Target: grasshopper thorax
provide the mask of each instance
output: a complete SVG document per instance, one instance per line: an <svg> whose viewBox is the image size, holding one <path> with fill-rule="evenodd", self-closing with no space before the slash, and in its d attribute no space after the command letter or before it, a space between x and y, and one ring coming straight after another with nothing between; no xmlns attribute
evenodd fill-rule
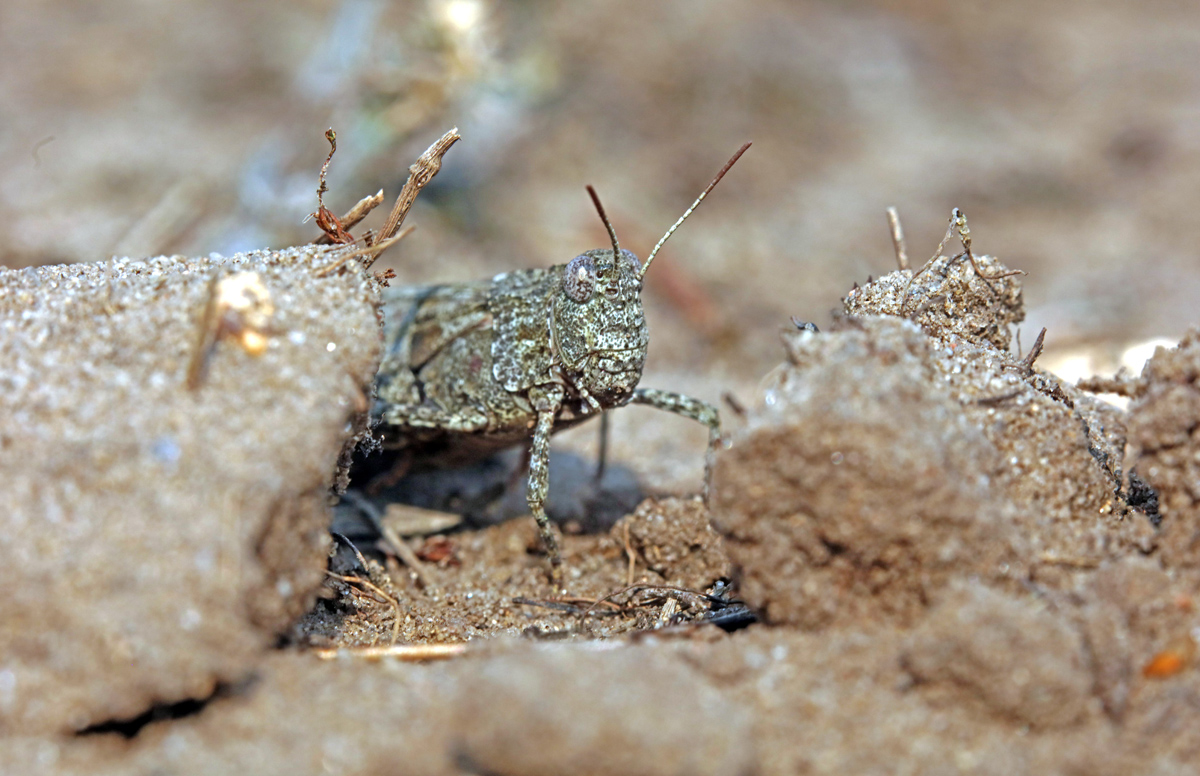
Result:
<svg viewBox="0 0 1200 776"><path fill-rule="evenodd" d="M620 406L629 400L640 379L648 345L648 332L641 300L641 262L628 250L597 249L583 253L559 268L560 280L553 296L549 322L554 356L568 382L585 395L590 395L603 407Z"/></svg>

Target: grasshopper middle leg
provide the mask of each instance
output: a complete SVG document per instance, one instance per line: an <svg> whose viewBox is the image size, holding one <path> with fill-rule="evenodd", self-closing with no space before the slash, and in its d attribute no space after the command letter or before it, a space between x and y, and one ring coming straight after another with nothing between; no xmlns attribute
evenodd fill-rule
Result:
<svg viewBox="0 0 1200 776"><path fill-rule="evenodd" d="M642 404L690 418L707 426L709 430L709 441L706 453L703 497L706 505L709 499L713 467L715 460L715 453L721 441L719 413L716 407L706 402L677 393L655 389L639 388L634 393L630 403Z"/></svg>

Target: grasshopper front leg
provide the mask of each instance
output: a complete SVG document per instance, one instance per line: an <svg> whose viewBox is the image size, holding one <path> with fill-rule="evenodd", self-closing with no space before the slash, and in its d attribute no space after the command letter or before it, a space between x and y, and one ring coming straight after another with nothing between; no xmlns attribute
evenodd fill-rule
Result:
<svg viewBox="0 0 1200 776"><path fill-rule="evenodd" d="M564 397L564 392L560 385L546 390L531 389L530 396L537 418L530 449L527 495L527 504L537 523L542 543L549 556L551 567L551 581L556 585L561 583L561 557L556 537L544 508L548 493L549 477L549 447L551 434Z"/></svg>
<svg viewBox="0 0 1200 776"><path fill-rule="evenodd" d="M630 403L642 404L677 414L704 424L709 428L709 441L706 453L703 497L705 504L709 501L712 473L715 460L715 452L721 442L721 434L718 408L709 403L677 393L655 389L640 388L635 390Z"/></svg>

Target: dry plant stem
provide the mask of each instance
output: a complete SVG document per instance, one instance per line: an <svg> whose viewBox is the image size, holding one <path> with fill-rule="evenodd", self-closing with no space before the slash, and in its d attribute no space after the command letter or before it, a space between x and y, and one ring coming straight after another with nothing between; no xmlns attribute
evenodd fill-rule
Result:
<svg viewBox="0 0 1200 776"><path fill-rule="evenodd" d="M359 585L378 596L393 608L394 615L391 644L395 644L399 637L400 629L400 618L401 612L399 602L393 597L369 580L355 576L343 576L327 570L326 574L330 577L351 585Z"/></svg>
<svg viewBox="0 0 1200 776"><path fill-rule="evenodd" d="M413 644L351 648L322 648L311 651L321 660L332 660L344 655L351 657L372 660L388 658L408 662L448 659L464 654L467 650L467 645L462 643L447 643L445 644Z"/></svg>
<svg viewBox="0 0 1200 776"><path fill-rule="evenodd" d="M976 262L974 255L968 248L965 253L970 262L975 273L985 284L994 297L996 292L990 281L1002 279L1008 277L1019 275L1028 275L1024 270L1016 269L991 275L984 274Z"/></svg>
<svg viewBox="0 0 1200 776"><path fill-rule="evenodd" d="M333 263L314 272L314 277L325 277L331 274L351 261L363 256L370 256L369 260L364 263L364 270L368 269L382 251L403 239L413 231L415 227L409 226L390 239L380 241L366 247L350 250L336 259Z"/></svg>
<svg viewBox="0 0 1200 776"><path fill-rule="evenodd" d="M953 217L945 234L939 243L932 257L918 270L911 276L903 294L898 315L903 316L911 288L916 279L930 268L936 260L942 256L942 252L946 244L952 236L954 228Z"/></svg>
<svg viewBox="0 0 1200 776"><path fill-rule="evenodd" d="M397 233L421 189L425 187L440 170L442 158L452 145L461 139L456 126L446 133L425 151L409 169L410 174L395 203L379 235L380 242L386 241ZM372 260L378 257L377 253Z"/></svg>
<svg viewBox="0 0 1200 776"><path fill-rule="evenodd" d="M897 263L899 269L904 270L909 269L909 265L903 231L896 207L889 207L886 212Z"/></svg>
<svg viewBox="0 0 1200 776"><path fill-rule="evenodd" d="M995 396L978 398L973 403L984 406L1003 403L1020 395L1024 392L1024 385L1008 392Z"/></svg>
<svg viewBox="0 0 1200 776"><path fill-rule="evenodd" d="M340 220L344 229L349 230L358 224L371 212L384 201L384 193L381 188L377 193L363 198L346 213ZM314 244L323 245L332 244L329 234L323 234L311 242Z"/></svg>
<svg viewBox="0 0 1200 776"><path fill-rule="evenodd" d="M1044 338L1048 329L1043 327L1029 353L1022 360L1017 367L1026 375L1032 374L1032 368L1034 363L1041 353L1043 348Z"/></svg>
<svg viewBox="0 0 1200 776"><path fill-rule="evenodd" d="M331 531L332 537L350 548L353 552L362 569L368 569L366 558L355 544L347 537L339 533Z"/></svg>
<svg viewBox="0 0 1200 776"><path fill-rule="evenodd" d="M949 259L950 264L965 257L969 260L975 273L984 283L992 295L996 297L996 288L989 282L1007 277L1028 274L1023 270L1015 270L989 275L983 273L976 261L971 248L972 239L965 215L959 208L953 208L947 231L935 250L934 254L917 272L913 274L905 288L898 314L903 317L912 286L916 279L927 270L940 258L947 242L957 231L964 251Z"/></svg>
<svg viewBox="0 0 1200 776"><path fill-rule="evenodd" d="M1090 569L1098 567L1100 563L1098 560L1090 558L1082 558L1067 556L1061 556L1051 553L1042 553L1038 559L1040 562L1052 565L1059 565L1074 568Z"/></svg>
<svg viewBox="0 0 1200 776"><path fill-rule="evenodd" d="M624 549L628 557L627 580L627 586L634 585L634 580L636 561L636 556L631 544L630 531L628 521L624 525Z"/></svg>
<svg viewBox="0 0 1200 776"><path fill-rule="evenodd" d="M426 567L407 544L392 528L385 524L376 506L368 500L348 490L342 497L352 502L369 521L382 538L389 550L405 564L416 576L422 588L427 591L436 589L436 584L430 576Z"/></svg>
<svg viewBox="0 0 1200 776"><path fill-rule="evenodd" d="M580 614L586 611L579 606L585 604L592 608L598 603L602 603L610 608L604 611L591 611L592 615L611 615L624 613L624 607L609 601L599 602L592 599L572 598L547 599L543 600L520 597L514 597L511 602L520 605L534 606L567 612L573 614Z"/></svg>
<svg viewBox="0 0 1200 776"><path fill-rule="evenodd" d="M585 616L592 613L594 608L602 604L609 603L615 597L627 593L633 594L645 590L677 592L697 596L711 602L713 598L707 594L687 588L669 585L639 584L630 585L608 594L597 600L584 612Z"/></svg>

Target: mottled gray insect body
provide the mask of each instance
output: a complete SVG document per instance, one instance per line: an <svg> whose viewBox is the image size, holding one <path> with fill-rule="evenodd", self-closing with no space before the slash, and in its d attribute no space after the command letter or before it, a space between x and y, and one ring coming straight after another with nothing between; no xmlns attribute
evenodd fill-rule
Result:
<svg viewBox="0 0 1200 776"><path fill-rule="evenodd" d="M377 399L374 412L380 423L385 447L404 450L427 464L459 465L521 443L530 446L528 500L556 575L560 562L556 539L543 508L548 487L549 436L631 401L657 407L703 422L710 430L709 454L706 460L706 493L713 452L720 439L719 416L713 405L668 392L638 388L649 342L641 298L642 278L655 253L642 265L633 253L621 249L593 191L592 195L612 237L613 248L587 251L563 265L501 273L489 281L424 287L388 289L385 295L385 354L377 378ZM749 144L740 150L685 215L692 211Z"/></svg>

